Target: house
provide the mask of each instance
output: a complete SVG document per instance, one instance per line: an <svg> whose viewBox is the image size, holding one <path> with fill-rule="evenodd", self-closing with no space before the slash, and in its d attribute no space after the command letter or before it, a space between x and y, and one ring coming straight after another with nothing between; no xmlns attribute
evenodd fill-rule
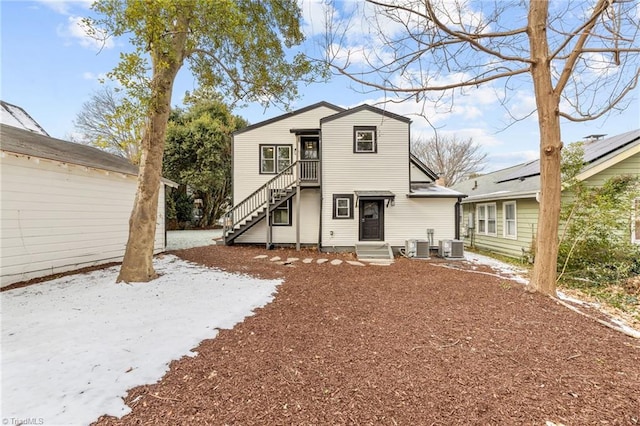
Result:
<svg viewBox="0 0 640 426"><path fill-rule="evenodd" d="M313 246L325 251L351 251L377 246L389 254L391 249L398 250L410 239L429 240L432 245L440 240L458 239L457 211L464 194L435 184L437 175L410 153L410 119L369 105L362 105L348 110L325 102L321 102L250 126L233 133L233 208L225 215L225 244L241 243L275 245Z"/></svg>
<svg viewBox="0 0 640 426"><path fill-rule="evenodd" d="M3 122L0 126L0 183L1 187L0 250L0 286L89 266L122 260L128 236L128 222L137 189L137 168L124 159L92 147L49 137L26 119L26 115L19 114L28 124L21 128L3 112ZM160 191L154 252L163 252L165 247L164 185L176 185L165 179Z"/></svg>
<svg viewBox="0 0 640 426"><path fill-rule="evenodd" d="M518 257L530 254L537 230L540 184L540 165L539 159L469 179L452 187L470 195L462 201L460 224L465 244L509 256ZM613 176L626 175L640 175L640 129L607 138L596 134L584 143L584 166L577 178L588 186L599 186ZM640 244L640 215L636 213L630 238L635 242ZM635 212L640 212L640 200L636 200Z"/></svg>

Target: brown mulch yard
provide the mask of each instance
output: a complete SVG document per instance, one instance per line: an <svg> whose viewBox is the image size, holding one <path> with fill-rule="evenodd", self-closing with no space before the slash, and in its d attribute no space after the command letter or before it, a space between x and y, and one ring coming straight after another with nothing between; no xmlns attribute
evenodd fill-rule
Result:
<svg viewBox="0 0 640 426"><path fill-rule="evenodd" d="M521 285L506 279L436 266L437 261L398 259L392 266L366 266L294 263L292 267L253 257L257 255L351 259L351 255L320 255L314 251L266 250L257 247L211 247L174 252L185 259L210 266L267 278L284 278L274 301L230 330L222 330L215 339L205 341L197 348L198 356L172 362L168 373L159 383L132 389L125 401L134 411L123 418L102 417L96 425L164 424L261 425L402 425L501 424L640 425L640 342L572 311L549 298L525 292Z"/></svg>

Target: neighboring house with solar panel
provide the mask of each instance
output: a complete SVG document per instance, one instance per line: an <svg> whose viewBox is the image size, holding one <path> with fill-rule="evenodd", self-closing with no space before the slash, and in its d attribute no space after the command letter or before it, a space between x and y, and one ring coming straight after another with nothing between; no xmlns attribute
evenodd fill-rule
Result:
<svg viewBox="0 0 640 426"><path fill-rule="evenodd" d="M529 256L537 230L540 186L540 166L539 159L470 179L453 186L453 189L466 193L468 197L463 200L460 219L461 233L466 245L475 247L514 257ZM600 186L611 177L623 175L640 175L640 129L607 138L602 135L593 135L584 142L584 167L577 178L588 186ZM630 237L632 242L640 244L640 200L635 200L634 215L631 221Z"/></svg>
<svg viewBox="0 0 640 426"><path fill-rule="evenodd" d="M356 251L359 257L373 256L378 247L381 256L389 257L391 252L407 247L407 241L425 240L420 242L422 247L457 238L457 211L464 194L436 184L437 175L410 153L410 119L369 105L363 105L350 109L344 109L326 102L321 102L250 126L233 133L233 208L226 215L224 237L226 244L242 243L274 245L301 245L317 247L324 251Z"/></svg>
<svg viewBox="0 0 640 426"><path fill-rule="evenodd" d="M100 264L122 261L128 236L128 222L136 193L138 168L125 159L89 146L52 138L20 107L2 102L0 132L0 287L35 278ZM165 185L178 186L171 181L163 180L159 197L154 253L165 251L164 196Z"/></svg>

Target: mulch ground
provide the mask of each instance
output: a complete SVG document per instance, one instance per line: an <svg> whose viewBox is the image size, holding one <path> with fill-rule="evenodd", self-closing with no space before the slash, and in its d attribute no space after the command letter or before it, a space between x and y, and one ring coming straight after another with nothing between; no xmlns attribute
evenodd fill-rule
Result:
<svg viewBox="0 0 640 426"><path fill-rule="evenodd" d="M259 254L283 257L320 257L317 252L269 251L253 247L210 247L175 251L181 258L206 265L266 278L284 278L274 301L230 330L222 330L215 339L202 341L194 358L185 357L170 364L170 370L158 383L132 389L125 400L134 411L121 419L101 417L96 425L171 425L182 424L241 425L494 425L501 424L640 425L640 341L615 331L559 305L553 299L525 292L522 286L507 279L440 267L437 261L398 259L391 267L295 263L293 268L253 257ZM321 255L327 258L350 259L351 255Z"/></svg>

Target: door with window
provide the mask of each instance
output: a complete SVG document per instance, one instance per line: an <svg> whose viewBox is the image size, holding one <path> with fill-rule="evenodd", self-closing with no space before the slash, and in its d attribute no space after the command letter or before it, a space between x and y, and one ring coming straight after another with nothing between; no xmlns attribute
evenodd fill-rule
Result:
<svg viewBox="0 0 640 426"><path fill-rule="evenodd" d="M361 200L359 209L360 215L360 220L359 239L363 241L382 241L384 238L384 205L382 200Z"/></svg>

